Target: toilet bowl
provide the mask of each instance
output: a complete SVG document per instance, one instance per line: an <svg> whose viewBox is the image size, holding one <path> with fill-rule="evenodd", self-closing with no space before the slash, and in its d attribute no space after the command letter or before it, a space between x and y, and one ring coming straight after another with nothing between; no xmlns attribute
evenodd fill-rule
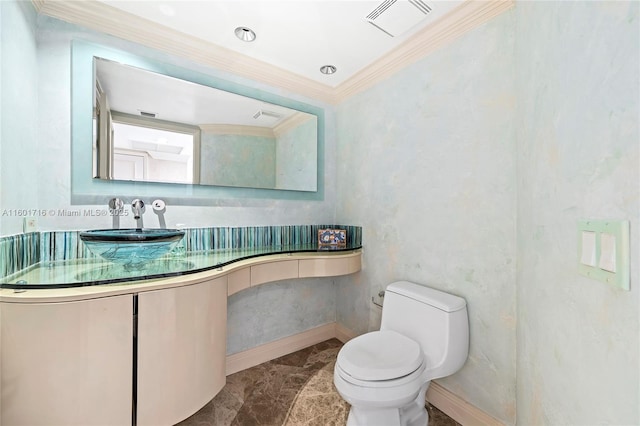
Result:
<svg viewBox="0 0 640 426"><path fill-rule="evenodd" d="M430 288L407 282L396 282L387 287L382 319L381 330L364 334L347 342L339 352L334 371L334 383L340 396L351 405L347 426L388 426L425 426L429 420L425 405L425 395L431 380L453 374L461 368L468 356L468 317L464 299Z"/></svg>

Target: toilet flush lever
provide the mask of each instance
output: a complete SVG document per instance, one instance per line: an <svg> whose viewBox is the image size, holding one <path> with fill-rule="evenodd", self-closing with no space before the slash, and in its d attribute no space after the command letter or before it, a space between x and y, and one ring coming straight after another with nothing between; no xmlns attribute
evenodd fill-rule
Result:
<svg viewBox="0 0 640 426"><path fill-rule="evenodd" d="M379 303L376 302L373 296L372 296L371 300L373 304L381 308L383 308L383 304ZM378 293L378 297L382 299L384 298L384 294L385 292L386 291L382 290Z"/></svg>

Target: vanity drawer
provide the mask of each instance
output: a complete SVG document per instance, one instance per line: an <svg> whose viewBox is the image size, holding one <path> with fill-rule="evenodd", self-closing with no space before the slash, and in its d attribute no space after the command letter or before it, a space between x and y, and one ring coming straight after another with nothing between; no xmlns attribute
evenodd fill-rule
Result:
<svg viewBox="0 0 640 426"><path fill-rule="evenodd" d="M281 261L262 264L251 267L251 286L262 284L268 282L294 278L298 278L298 260L292 260L288 261Z"/></svg>
<svg viewBox="0 0 640 426"><path fill-rule="evenodd" d="M299 278L316 277L337 276L350 274L359 271L361 267L360 262L361 256L356 256L356 257L330 258L309 259L299 260Z"/></svg>

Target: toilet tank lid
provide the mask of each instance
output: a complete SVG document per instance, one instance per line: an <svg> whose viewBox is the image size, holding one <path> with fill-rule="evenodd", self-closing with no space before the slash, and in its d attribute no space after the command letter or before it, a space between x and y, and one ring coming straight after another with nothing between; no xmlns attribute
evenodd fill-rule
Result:
<svg viewBox="0 0 640 426"><path fill-rule="evenodd" d="M466 305L465 299L445 292L407 281L398 281L388 285L385 291L402 295L417 300L446 312L454 312L463 309Z"/></svg>

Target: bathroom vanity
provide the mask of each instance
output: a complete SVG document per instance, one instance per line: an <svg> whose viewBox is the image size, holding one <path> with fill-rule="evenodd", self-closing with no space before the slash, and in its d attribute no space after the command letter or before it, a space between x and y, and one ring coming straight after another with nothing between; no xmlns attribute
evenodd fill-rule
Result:
<svg viewBox="0 0 640 426"><path fill-rule="evenodd" d="M16 277L28 283L0 289L0 326L2 366L2 425L84 425L101 424L172 425L192 415L214 397L225 384L227 295L269 282L297 278L338 276L358 272L361 267L361 251L358 245L337 250L321 251L305 248L269 249L264 247L254 252L225 250L198 253L171 260L192 268L163 278L156 269L148 276L115 278L113 268L99 260L62 262L52 265L43 264ZM49 280L50 285L29 286L29 282L43 283ZM88 279L86 283L70 282L81 277Z"/></svg>

